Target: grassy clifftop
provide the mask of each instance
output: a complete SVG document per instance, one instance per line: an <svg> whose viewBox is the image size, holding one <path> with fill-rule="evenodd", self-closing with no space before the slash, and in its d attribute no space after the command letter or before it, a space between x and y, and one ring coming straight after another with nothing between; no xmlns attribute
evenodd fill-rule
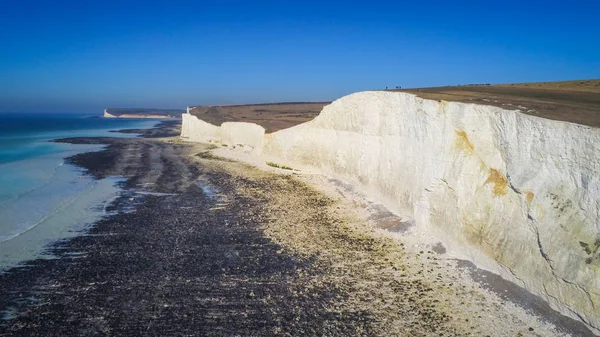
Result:
<svg viewBox="0 0 600 337"><path fill-rule="evenodd" d="M600 128L600 79L583 80L552 82L522 83L516 84L486 85L485 84L392 90L411 93L426 99L453 101L497 106L506 109L518 109L525 113L549 119L571 122Z"/></svg>
<svg viewBox="0 0 600 337"><path fill-rule="evenodd" d="M220 125L224 122L248 122L257 124L263 126L268 133L291 127L311 120L317 116L325 105L329 104L329 102L291 102L287 103L277 103L221 106L199 106L190 108L190 113L204 121L216 125Z"/></svg>

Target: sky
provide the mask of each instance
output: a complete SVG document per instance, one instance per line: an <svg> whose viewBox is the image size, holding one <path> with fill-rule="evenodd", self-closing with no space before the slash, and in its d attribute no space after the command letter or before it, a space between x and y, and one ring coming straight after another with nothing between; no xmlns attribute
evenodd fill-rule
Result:
<svg viewBox="0 0 600 337"><path fill-rule="evenodd" d="M399 86L420 87L477 83L507 83L600 78L600 1L588 0L556 1L552 0L456 1L441 0L399 1L374 0L368 1L226 1L157 1L115 0L57 1L0 0L0 112L98 112L107 107L133 107L184 108L189 105L233 104L287 101L328 101L353 92Z"/></svg>

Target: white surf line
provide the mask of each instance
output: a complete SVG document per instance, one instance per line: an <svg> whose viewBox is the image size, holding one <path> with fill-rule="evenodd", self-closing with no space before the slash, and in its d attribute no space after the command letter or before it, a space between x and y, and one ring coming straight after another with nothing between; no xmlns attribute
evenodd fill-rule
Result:
<svg viewBox="0 0 600 337"><path fill-rule="evenodd" d="M161 196L173 196L178 195L180 194L174 193L164 193L158 192L140 191L135 191L134 193L142 195Z"/></svg>
<svg viewBox="0 0 600 337"><path fill-rule="evenodd" d="M90 193L94 190L98 183L98 181L92 181L88 189L83 191L79 194L74 195L72 198L68 199L63 203L56 208L52 213L44 215L38 219L35 223L25 228L20 232L4 236L0 236L0 242L8 241L26 233L38 226L40 224L54 216L60 212L64 209L72 204L82 197Z"/></svg>

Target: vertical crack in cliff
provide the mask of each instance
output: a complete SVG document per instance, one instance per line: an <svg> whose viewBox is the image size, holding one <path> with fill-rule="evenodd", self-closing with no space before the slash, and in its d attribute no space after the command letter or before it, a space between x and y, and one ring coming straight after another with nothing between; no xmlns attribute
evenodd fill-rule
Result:
<svg viewBox="0 0 600 337"><path fill-rule="evenodd" d="M508 185L509 188L517 194L522 194L522 192L514 186L511 180L511 178L509 174L507 173L506 177Z"/></svg>
<svg viewBox="0 0 600 337"><path fill-rule="evenodd" d="M545 284L543 284L544 294L555 301L555 303L558 303L565 306L563 307L569 310L567 311L576 317L581 321L588 325L593 326L589 320L578 312L574 310L569 306L564 304L558 297L551 295L547 288ZM570 284L572 283L568 282L566 282Z"/></svg>
<svg viewBox="0 0 600 337"><path fill-rule="evenodd" d="M563 278L561 278L562 281L578 289L584 293L589 301L593 309L596 310L596 307L591 295L590 292L581 286L575 283L570 281Z"/></svg>
<svg viewBox="0 0 600 337"><path fill-rule="evenodd" d="M536 237L536 239L539 251L541 255L548 264L551 270L552 274L556 277L552 259L546 254L543 248L539 233L539 231L536 225L532 223L531 227Z"/></svg>
<svg viewBox="0 0 600 337"><path fill-rule="evenodd" d="M538 228L533 223L531 226L535 234L539 250L541 255L548 264L550 268L552 274L554 278L576 288L585 294L586 298L590 303L593 309L595 310L595 306L594 301L590 293L583 287L573 282L572 282L557 274L554 268L552 259L546 254L543 248L540 237ZM549 294L544 284L544 291L546 295L553 298L559 302L557 303L563 303L569 310L577 315L581 319L586 322L588 322L581 317L581 315L572 310L569 305L561 301L557 298Z"/></svg>
<svg viewBox="0 0 600 337"><path fill-rule="evenodd" d="M518 280L523 287L525 287L526 284L524 280L520 277L519 276L512 268L506 265L501 263L501 265L507 269L511 273L514 278L514 279Z"/></svg>

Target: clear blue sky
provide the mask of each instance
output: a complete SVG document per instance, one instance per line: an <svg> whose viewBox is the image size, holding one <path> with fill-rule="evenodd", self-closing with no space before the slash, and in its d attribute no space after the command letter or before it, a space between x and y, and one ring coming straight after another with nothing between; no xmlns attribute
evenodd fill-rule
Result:
<svg viewBox="0 0 600 337"><path fill-rule="evenodd" d="M451 1L447 0L393 1L208 1L58 0L52 1L0 0L0 111L71 111L94 112L105 107L184 107L188 105L288 101L331 100L355 91L396 86L411 87L474 83L497 83L600 78L600 1L509 0L499 1Z"/></svg>

